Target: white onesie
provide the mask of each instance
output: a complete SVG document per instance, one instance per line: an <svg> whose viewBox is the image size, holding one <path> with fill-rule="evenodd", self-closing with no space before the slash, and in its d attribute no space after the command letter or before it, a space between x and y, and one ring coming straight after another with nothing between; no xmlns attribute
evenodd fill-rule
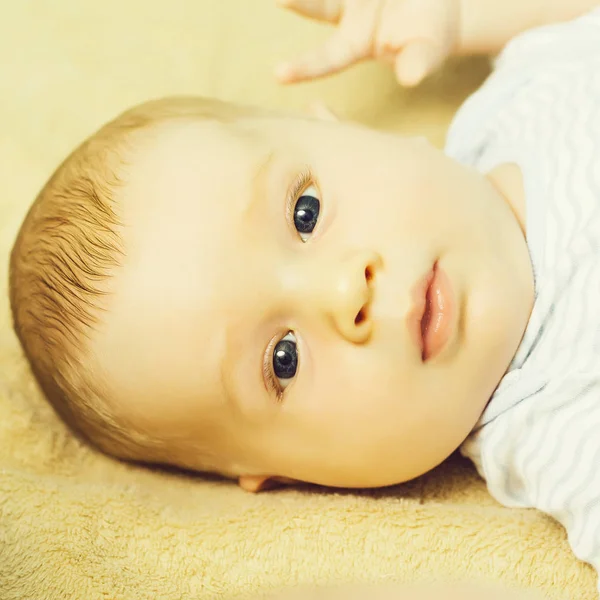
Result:
<svg viewBox="0 0 600 600"><path fill-rule="evenodd" d="M531 30L516 37L504 48L488 81L461 107L450 128L446 149L448 155L483 172L507 162L516 163L522 170L525 188L527 241L534 271L536 301L520 348L475 428L460 450L474 462L493 496L507 507L534 507L556 518L566 529L575 555L600 570L600 8L569 22Z"/></svg>

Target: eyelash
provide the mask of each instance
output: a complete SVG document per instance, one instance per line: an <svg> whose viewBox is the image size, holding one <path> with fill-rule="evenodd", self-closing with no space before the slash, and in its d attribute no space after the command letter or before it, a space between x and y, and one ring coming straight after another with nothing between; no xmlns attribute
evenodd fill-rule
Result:
<svg viewBox="0 0 600 600"><path fill-rule="evenodd" d="M286 221L294 234L298 237L298 233L295 228L294 223L294 211L296 203L306 189L312 184L319 188L311 168L307 166L297 177L294 182L287 195L285 202L285 215Z"/></svg>
<svg viewBox="0 0 600 600"><path fill-rule="evenodd" d="M285 215L286 221L296 235L298 235L294 225L294 211L296 203L306 188L315 183L315 178L311 169L307 166L297 177L288 192L285 202ZM284 396L285 390L281 388L273 371L272 365L274 348L282 336L278 333L269 343L265 352L262 368L263 377L270 392L274 394L278 403L282 402Z"/></svg>
<svg viewBox="0 0 600 600"><path fill-rule="evenodd" d="M282 402L285 390L280 387L277 378L273 372L273 368L272 364L273 360L273 352L276 345L283 336L281 334L277 334L269 343L265 352L262 368L264 378L270 391L276 396L276 400L279 404Z"/></svg>

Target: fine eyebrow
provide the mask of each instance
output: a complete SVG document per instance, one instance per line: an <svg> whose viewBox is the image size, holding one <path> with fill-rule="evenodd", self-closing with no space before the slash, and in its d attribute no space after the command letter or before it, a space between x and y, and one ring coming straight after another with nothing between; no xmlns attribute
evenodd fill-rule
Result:
<svg viewBox="0 0 600 600"><path fill-rule="evenodd" d="M222 387L225 393L225 399L228 406L237 408L241 406L234 381L234 375L232 367L233 363L232 360L233 356L230 329L227 327L225 334L225 346L222 358L220 364L220 378Z"/></svg>
<svg viewBox="0 0 600 600"><path fill-rule="evenodd" d="M233 326L225 327L224 346L224 351L221 359L220 368L220 375L222 387L225 393L227 403L235 407L241 407L241 402L237 392L238 386L234 384L235 376L235 370L233 367L238 356L239 351L235 352L239 345L234 343L232 332ZM245 213L249 212L265 198L268 186L268 178L270 170L275 158L275 151L271 150L264 154L256 161L251 178L251 192L244 210Z"/></svg>
<svg viewBox="0 0 600 600"><path fill-rule="evenodd" d="M269 171L275 158L275 152L271 150L259 158L256 162L251 179L251 191L245 208L245 212L249 212L253 207L261 202L265 198L267 189Z"/></svg>

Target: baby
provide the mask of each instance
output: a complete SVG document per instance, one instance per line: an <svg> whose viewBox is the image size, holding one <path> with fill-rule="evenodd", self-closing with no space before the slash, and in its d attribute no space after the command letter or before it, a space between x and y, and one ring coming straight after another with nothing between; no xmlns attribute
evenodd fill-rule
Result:
<svg viewBox="0 0 600 600"><path fill-rule="evenodd" d="M103 451L124 459L176 465L235 477L243 488L255 492L274 482L306 481L330 486L375 487L406 481L429 471L459 447L474 462L495 497L508 506L537 507L565 525L576 556L600 569L600 121L600 11L591 0L337 0L289 0L286 5L300 12L340 24L325 47L279 70L287 82L325 74L370 57L389 60L402 84L414 85L452 53L493 52L505 46L491 78L463 106L453 123L444 154L422 139L404 138L355 125L281 114L196 98L166 99L135 107L101 129L66 159L43 189L24 222L11 256L11 301L16 331L43 391L64 420Z"/></svg>

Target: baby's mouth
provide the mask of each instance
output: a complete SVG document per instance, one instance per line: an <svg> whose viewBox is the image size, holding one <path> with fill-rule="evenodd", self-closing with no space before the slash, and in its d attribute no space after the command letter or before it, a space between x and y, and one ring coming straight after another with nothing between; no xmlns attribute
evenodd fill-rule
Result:
<svg viewBox="0 0 600 600"><path fill-rule="evenodd" d="M426 289L424 308L420 324L421 337L422 359L424 363L439 354L449 341L453 328L456 311L455 298L450 280L445 272L438 265L437 261L433 264L432 276Z"/></svg>
<svg viewBox="0 0 600 600"><path fill-rule="evenodd" d="M431 288L435 273L436 262L433 267L417 281L412 291L413 307L407 316L406 324L410 334L421 356L421 360L425 360L425 338L431 323Z"/></svg>
<svg viewBox="0 0 600 600"><path fill-rule="evenodd" d="M431 324L431 290L437 263L435 263L433 270L434 274L425 292L425 308L420 323L421 337L422 359L426 361L426 337Z"/></svg>

